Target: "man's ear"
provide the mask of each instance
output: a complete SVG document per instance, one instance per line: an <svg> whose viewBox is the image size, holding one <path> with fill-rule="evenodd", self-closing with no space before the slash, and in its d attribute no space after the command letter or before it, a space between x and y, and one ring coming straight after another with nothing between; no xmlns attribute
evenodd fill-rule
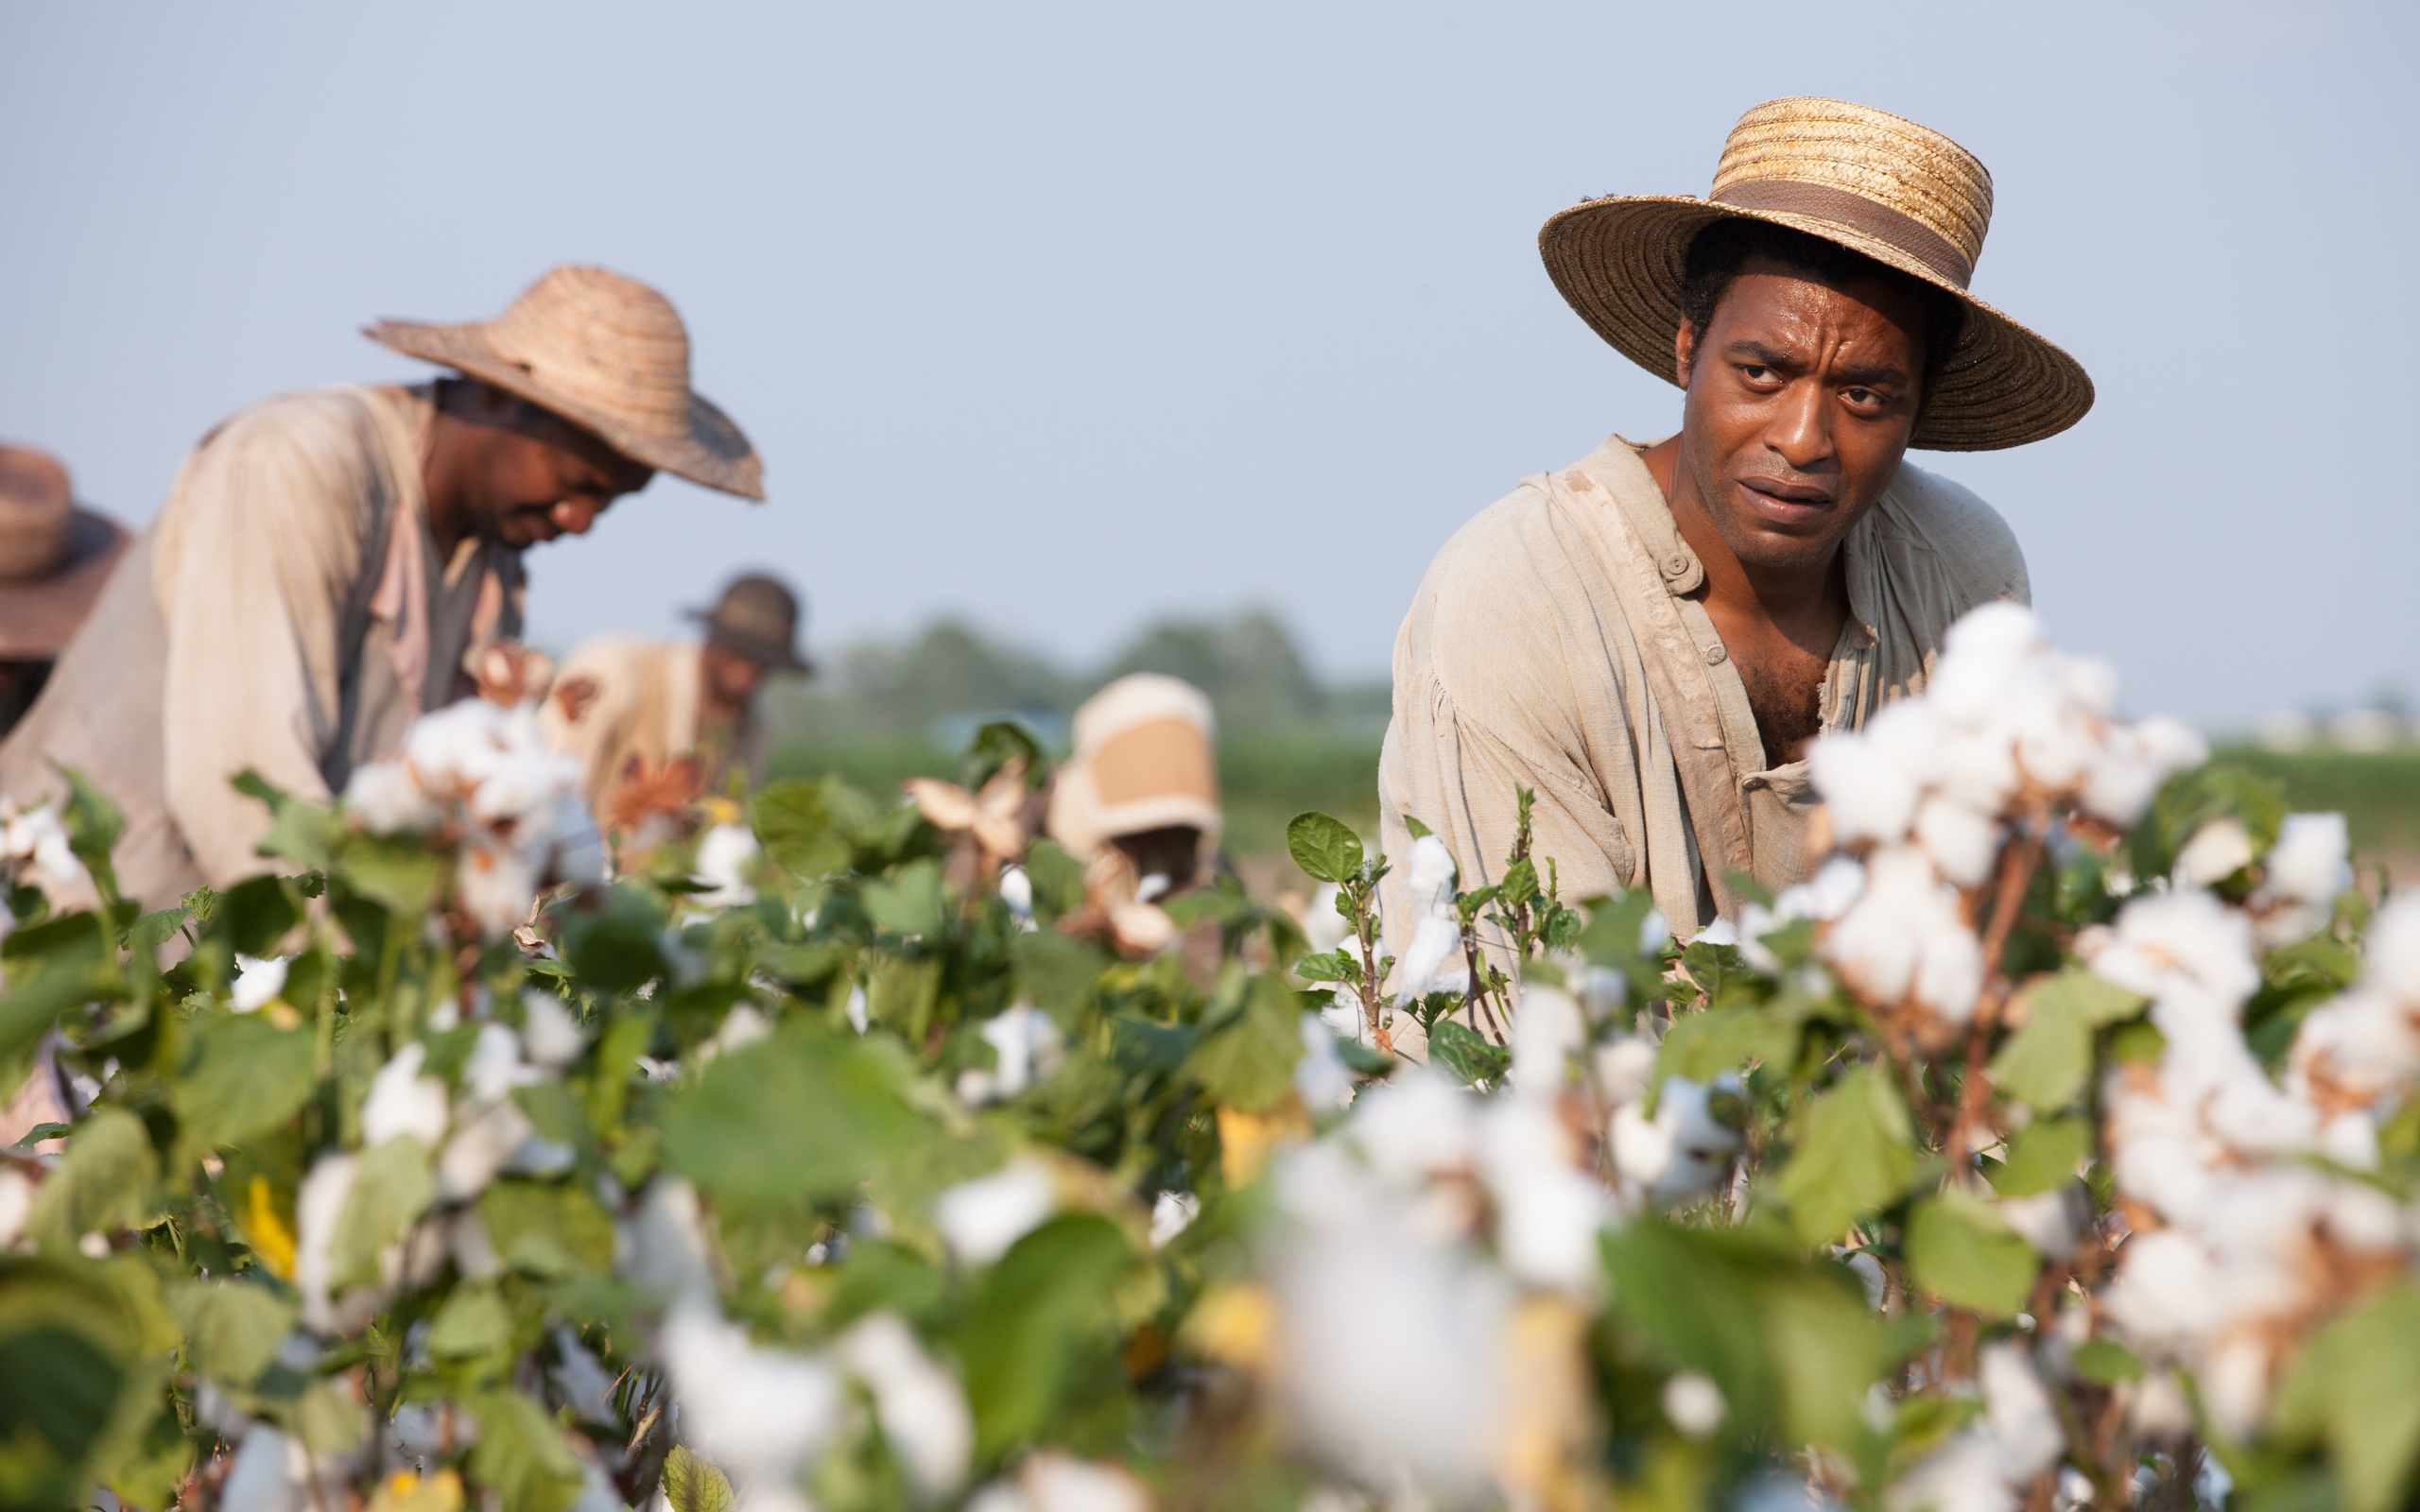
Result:
<svg viewBox="0 0 2420 1512"><path fill-rule="evenodd" d="M1678 326L1674 339L1675 381L1685 390L1689 385L1696 341L1696 335L1685 317Z"/></svg>

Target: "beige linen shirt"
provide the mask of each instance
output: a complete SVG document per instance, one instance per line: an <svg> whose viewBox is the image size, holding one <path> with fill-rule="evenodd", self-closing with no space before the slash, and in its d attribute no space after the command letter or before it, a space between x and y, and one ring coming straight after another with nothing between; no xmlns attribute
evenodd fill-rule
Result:
<svg viewBox="0 0 2420 1512"><path fill-rule="evenodd" d="M420 458L432 410L426 388L341 387L269 399L222 422L185 461L158 517L139 538L25 719L0 747L0 791L27 803L60 791L58 765L80 770L122 809L127 824L113 858L123 891L149 907L164 907L199 884L221 886L273 867L255 850L270 821L264 804L233 791L229 780L248 768L298 797L326 801L362 763L394 754L414 717L471 691L464 662L488 638L519 634L524 582L518 551L472 539L441 564L426 531Z"/></svg>
<svg viewBox="0 0 2420 1512"><path fill-rule="evenodd" d="M1774 889L1801 879L1803 829L1815 801L1804 761L1770 768L1744 685L1702 602L1703 566L1678 534L1664 495L1634 444L1615 436L1570 469L1533 475L1459 531L1433 560L1398 635L1393 657L1393 711L1379 766L1382 844L1396 865L1384 897L1389 947L1400 955L1414 922L1397 889L1416 816L1449 845L1465 891L1495 880L1513 843L1517 786L1535 790L1532 849L1543 883L1551 857L1567 902L1644 885L1684 938L1737 905L1727 876L1741 872ZM1880 501L1844 540L1849 614L1821 693L1823 729L1858 728L1883 702L1921 691L1947 627L1966 610L1992 599L2029 600L2026 563L2007 524L1970 490L1906 463Z"/></svg>
<svg viewBox="0 0 2420 1512"><path fill-rule="evenodd" d="M664 642L624 634L595 637L573 649L556 675L553 694L541 709L541 724L554 748L577 756L582 765L582 792L602 821L614 786L633 759L651 770L686 754L700 757L706 791L718 792L735 762L754 782L762 755L753 712L735 730L710 730L705 715L701 644L694 641Z"/></svg>

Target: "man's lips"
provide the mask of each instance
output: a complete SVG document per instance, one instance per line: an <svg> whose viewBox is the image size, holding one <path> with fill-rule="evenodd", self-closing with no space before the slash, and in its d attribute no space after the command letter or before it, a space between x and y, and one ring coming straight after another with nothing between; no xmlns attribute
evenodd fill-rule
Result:
<svg viewBox="0 0 2420 1512"><path fill-rule="evenodd" d="M1830 492L1811 485L1788 483L1777 479L1761 477L1737 480L1740 500L1756 515L1774 524L1784 525L1804 525L1824 517L1835 505Z"/></svg>

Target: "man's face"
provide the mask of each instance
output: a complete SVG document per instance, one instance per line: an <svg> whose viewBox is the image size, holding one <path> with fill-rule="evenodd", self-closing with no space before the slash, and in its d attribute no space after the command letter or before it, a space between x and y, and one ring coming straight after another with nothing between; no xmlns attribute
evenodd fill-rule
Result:
<svg viewBox="0 0 2420 1512"><path fill-rule="evenodd" d="M483 387L469 401L461 417L483 428L470 487L470 504L480 536L517 549L566 536L583 534L616 497L644 488L653 471L620 455L592 434L515 398Z"/></svg>
<svg viewBox="0 0 2420 1512"><path fill-rule="evenodd" d="M762 682L766 670L762 664L728 647L709 641L703 649L702 665L704 676L717 701L727 706L744 706L752 699Z"/></svg>
<svg viewBox="0 0 2420 1512"><path fill-rule="evenodd" d="M1686 390L1680 460L1725 542L1742 564L1776 570L1824 565L1848 529L1875 505L1896 473L1917 418L1925 310L1920 295L1876 280L1835 289L1766 258L1750 259L1723 295L1701 342L1684 323L1675 351Z"/></svg>

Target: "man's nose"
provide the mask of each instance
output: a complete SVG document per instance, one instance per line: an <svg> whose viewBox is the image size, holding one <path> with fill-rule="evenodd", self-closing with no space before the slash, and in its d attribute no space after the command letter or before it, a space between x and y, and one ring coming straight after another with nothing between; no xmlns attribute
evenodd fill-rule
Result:
<svg viewBox="0 0 2420 1512"><path fill-rule="evenodd" d="M588 531L600 510L595 500L579 497L573 497L558 501L549 511L549 518L559 530L566 534L582 535Z"/></svg>
<svg viewBox="0 0 2420 1512"><path fill-rule="evenodd" d="M1803 380L1786 387L1767 432L1767 441L1793 470L1809 472L1832 455L1831 415L1824 385Z"/></svg>

